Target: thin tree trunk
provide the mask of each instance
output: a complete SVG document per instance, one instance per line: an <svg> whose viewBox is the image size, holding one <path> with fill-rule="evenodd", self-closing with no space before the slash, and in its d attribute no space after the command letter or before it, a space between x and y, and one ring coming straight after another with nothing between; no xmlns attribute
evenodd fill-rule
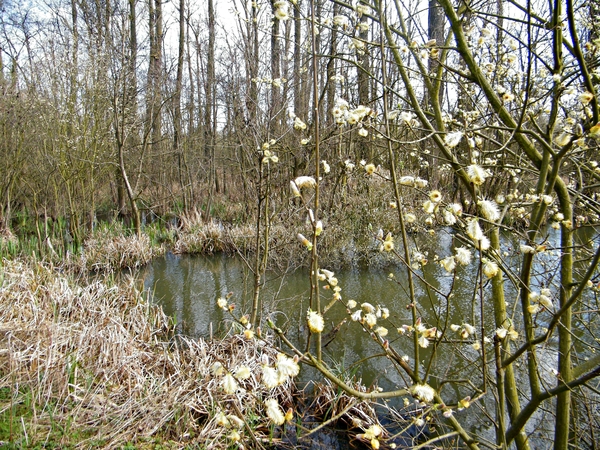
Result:
<svg viewBox="0 0 600 450"><path fill-rule="evenodd" d="M123 78L123 100L121 121L123 129L129 126L134 126L137 113L137 78L136 74L137 58L137 33L136 6L137 0L128 0L129 12L128 11L129 39L125 57L126 65L126 72ZM127 192L122 172L122 167L124 170L125 158L121 164L121 153L125 150L119 148L117 158L119 163L115 173L115 177L117 200L117 216L122 219L125 217L126 207ZM130 149L136 145L135 138L135 133L122 133L126 136L123 145Z"/></svg>
<svg viewBox="0 0 600 450"><path fill-rule="evenodd" d="M204 138L204 152L209 164L209 194L206 207L206 217L210 217L213 196L218 189L218 185L216 173L216 167L213 123L214 95L214 91L216 79L215 74L215 24L214 5L213 0L208 0L208 38L207 71L206 75L205 92Z"/></svg>
<svg viewBox="0 0 600 450"><path fill-rule="evenodd" d="M213 0L208 0L208 19L207 17L208 33L207 64L205 87L205 105L204 122L205 154L207 158L212 158L213 154L211 150L213 133L212 126L212 115L214 98L215 72L215 22L214 5Z"/></svg>
<svg viewBox="0 0 600 450"><path fill-rule="evenodd" d="M428 15L428 36L429 40L435 40L436 46L440 47L444 45L444 21L445 19L443 10L437 0L429 0ZM433 108L433 102L437 102L441 106L443 102L444 94L444 85L440 81L439 85L433 80L433 86L439 86L438 92L426 93L429 103ZM428 61L429 74L437 74L439 63L438 59L435 57L430 57ZM433 95L437 98L434 100Z"/></svg>
<svg viewBox="0 0 600 450"><path fill-rule="evenodd" d="M558 329L559 341L558 347L559 353L558 369L562 383L569 383L572 379L572 365L571 361L572 339L572 312L569 308L561 318L561 325ZM559 298L561 309L571 296L573 282L573 231L567 227L563 225L561 235L562 260L561 265L561 288ZM554 446L555 450L567 450L569 446L571 405L571 391L567 390L557 396L556 421ZM572 207L569 200L561 199L561 209L566 219L573 220L573 215Z"/></svg>
<svg viewBox="0 0 600 450"><path fill-rule="evenodd" d="M280 82L281 78L281 52L279 40L279 37L281 21L274 15L272 20L271 39L271 79L276 80ZM269 119L269 134L272 136L276 136L279 134L281 122L281 111L282 107L281 103L281 88L274 85L270 88L271 96ZM276 1L272 0L272 11L275 15L275 5Z"/></svg>
<svg viewBox="0 0 600 450"><path fill-rule="evenodd" d="M301 6L301 0L299 0L294 7L294 78L294 113L305 120L307 116L306 83L305 77L306 79L305 71L303 70L302 33Z"/></svg>
<svg viewBox="0 0 600 450"><path fill-rule="evenodd" d="M141 235L141 219L136 197L132 187L129 181L125 165L124 156L124 147L121 142L118 146L119 167L129 200L132 213L133 225L135 231L137 235Z"/></svg>
<svg viewBox="0 0 600 450"><path fill-rule="evenodd" d="M149 35L150 49L148 73L147 88L147 115L146 119L147 123L147 135L151 137L152 147L158 147L161 137L161 116L160 112L161 104L161 83L162 61L162 43L163 39L162 22L162 0L149 0Z"/></svg>
<svg viewBox="0 0 600 450"><path fill-rule="evenodd" d="M185 186L184 174L183 147L181 143L182 127L181 97L182 93L183 67L184 61L185 39L185 0L179 0L179 42L177 67L176 84L174 96L174 151L177 156L178 166L179 183L181 188L183 207L184 212L188 210L188 203L187 194Z"/></svg>
<svg viewBox="0 0 600 450"><path fill-rule="evenodd" d="M369 73L370 69L370 57L367 50L365 50L362 55L357 56L359 63L357 66L358 92L358 100L360 105L369 105L370 101L370 84L371 78ZM357 147L359 159L366 159L370 161L373 159L373 146L367 145L367 141L363 139L359 139L357 143ZM368 37L368 30L361 30L359 33L359 39L366 43ZM361 18L361 23L368 24L368 18L364 14Z"/></svg>
<svg viewBox="0 0 600 450"><path fill-rule="evenodd" d="M329 113L333 107L335 102L336 88L337 83L334 79L336 72L336 64L338 32L336 27L334 26L331 31L330 53L327 65L327 98L325 118L326 118L326 125L329 126L333 125L333 115ZM333 15L334 17L338 15L340 10L340 5L334 2L333 9Z"/></svg>

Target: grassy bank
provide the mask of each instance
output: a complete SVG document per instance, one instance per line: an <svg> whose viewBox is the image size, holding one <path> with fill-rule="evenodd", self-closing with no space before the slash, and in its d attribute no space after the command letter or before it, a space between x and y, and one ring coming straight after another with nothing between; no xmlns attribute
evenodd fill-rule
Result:
<svg viewBox="0 0 600 450"><path fill-rule="evenodd" d="M82 283L56 273L53 267L5 260L0 272L0 441L9 448L124 448L128 445L138 448L177 448L197 446L209 448L227 448L239 440L256 447L271 441L273 429L265 410L265 399L276 398L281 408L289 407L294 390L291 379L272 389L265 388L259 375L264 364L274 365L278 353L271 347L235 334L217 341L174 339L171 322L158 307L149 303L141 294L133 281L117 286L101 281ZM238 381L238 389L229 395L223 387L223 375L214 369L221 364L228 372L243 365L250 369L250 377Z"/></svg>

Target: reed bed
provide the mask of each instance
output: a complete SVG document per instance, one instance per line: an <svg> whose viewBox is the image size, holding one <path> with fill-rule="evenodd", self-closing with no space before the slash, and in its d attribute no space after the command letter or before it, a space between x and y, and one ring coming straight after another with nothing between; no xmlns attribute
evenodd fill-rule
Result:
<svg viewBox="0 0 600 450"><path fill-rule="evenodd" d="M214 221L204 222L199 213L185 215L181 217L181 225L177 235L177 240L173 248L173 253L186 254L213 254L218 252L235 253L237 247L241 249L247 248L252 236L250 230L245 227L237 232L239 244L242 244L238 247L231 234L230 229L225 227L222 223Z"/></svg>
<svg viewBox="0 0 600 450"><path fill-rule="evenodd" d="M127 235L121 226L117 225L112 228L104 227L94 232L84 243L80 258L72 257L69 261L70 268L82 271L108 272L125 269L133 269L138 268L148 263L158 254L162 252L161 247L153 246L148 234L132 235Z"/></svg>
<svg viewBox="0 0 600 450"><path fill-rule="evenodd" d="M226 448L235 442L236 435L248 447L258 447L272 436L273 429L265 415L264 400L275 397L283 408L291 406L293 387L291 379L274 389L266 389L260 382L260 367L275 362L277 353L272 346L235 334L220 340L208 341L174 336L172 322L159 307L150 303L138 290L133 279L117 287L98 280L83 286L41 264L32 265L17 261L4 261L0 273L0 440L9 441L20 447L119 448L130 442L138 448L159 442L163 448L180 448L185 445L198 445L210 448ZM214 374L215 362L230 370L243 364L250 369L251 377L239 382L239 389L233 394L226 394L222 388L220 378Z"/></svg>
<svg viewBox="0 0 600 450"><path fill-rule="evenodd" d="M172 251L178 254L205 254L224 253L229 254L240 253L246 255L254 253L256 249L256 228L252 225L229 225L215 220L204 222L199 212L182 216L180 225ZM296 235L290 231L289 227L279 224L269 226L270 254L272 258L270 264L275 267L280 267L288 265L298 266L301 262L305 262L304 258L298 258ZM264 246L262 239L258 244Z"/></svg>

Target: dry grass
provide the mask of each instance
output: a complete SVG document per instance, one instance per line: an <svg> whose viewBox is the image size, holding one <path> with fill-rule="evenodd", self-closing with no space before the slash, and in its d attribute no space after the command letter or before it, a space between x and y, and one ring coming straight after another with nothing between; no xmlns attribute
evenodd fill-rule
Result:
<svg viewBox="0 0 600 450"><path fill-rule="evenodd" d="M4 226L0 226L0 244L9 243L9 242L15 244L18 240L18 238L14 235L10 229Z"/></svg>
<svg viewBox="0 0 600 450"><path fill-rule="evenodd" d="M358 428L363 430L374 424L379 424L376 412L372 403L368 401L359 400L342 391L328 380L325 380L321 383L315 383L314 396L312 407L318 417L326 418L330 420L344 422L349 429ZM350 380L344 380L352 387L362 392L368 392L367 388L363 385Z"/></svg>
<svg viewBox="0 0 600 450"><path fill-rule="evenodd" d="M204 222L199 213L192 213L181 217L181 224L172 252L180 254L212 254L220 252L231 254L240 252L245 255L254 253L256 249L256 236L255 225L228 225L215 221ZM272 267L297 266L306 261L302 258L302 253L297 251L297 242L295 234L291 232L289 227L282 224L276 224L271 226L269 230L270 254L270 263ZM264 244L261 240L260 245Z"/></svg>
<svg viewBox="0 0 600 450"><path fill-rule="evenodd" d="M71 268L90 271L102 271L107 272L129 268L138 268L150 262L162 250L152 245L149 236L145 234L137 235L126 235L124 231L118 224L112 228L101 228L97 230L84 242L82 253L80 259L74 258L68 262Z"/></svg>
<svg viewBox="0 0 600 450"><path fill-rule="evenodd" d="M226 252L231 253L235 252L236 247L227 230L220 222L212 221L204 222L199 212L185 214L180 218L181 224L178 234L178 238L173 249L174 253L201 254L212 254L218 252ZM251 237L251 233L246 236L249 240Z"/></svg>
<svg viewBox="0 0 600 450"><path fill-rule="evenodd" d="M0 309L0 414L2 441L11 439L20 447L43 445L83 448L115 448L130 442L139 445L156 442L178 448L184 445L204 445L210 448L226 448L231 442L228 436L231 430L216 423L215 414L220 410L246 420L253 431L253 440L246 428L239 429L243 442L250 443L269 438L270 427L264 413L263 400L276 396L284 408L290 405L292 386L290 381L272 391L261 388L259 372L263 362L274 363L277 352L271 347L234 335L220 341L173 338L172 324L159 307L152 305L141 296L133 281L118 287L99 282L81 286L41 265L31 266L20 262L4 261L1 272ZM220 379L213 376L210 369L216 361L232 369L244 363L251 369L252 376L239 384L244 388L233 395L226 395L220 387Z"/></svg>

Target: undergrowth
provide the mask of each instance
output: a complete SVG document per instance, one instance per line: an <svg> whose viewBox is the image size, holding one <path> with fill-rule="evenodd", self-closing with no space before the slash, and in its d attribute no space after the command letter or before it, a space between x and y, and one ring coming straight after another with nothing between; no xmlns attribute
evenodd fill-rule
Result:
<svg viewBox="0 0 600 450"><path fill-rule="evenodd" d="M77 283L69 277L57 274L55 268L46 265L4 260L1 270L0 311L0 441L16 448L125 448L128 444L138 448L156 448L153 443L161 443L162 448L189 446L224 448L230 447L232 429L217 420L220 412L247 422L238 431L241 438L250 441L270 441L272 428L265 417L263 400L276 397L281 405L290 405L293 386L291 380L269 391L260 384L258 374L263 364L275 361L277 352L273 347L236 333L214 342L175 336L172 323L159 306L151 304L141 293L133 279L117 286L104 281ZM241 389L233 396L224 392L214 370L216 362L230 368L242 363L251 369L252 376L240 384Z"/></svg>

